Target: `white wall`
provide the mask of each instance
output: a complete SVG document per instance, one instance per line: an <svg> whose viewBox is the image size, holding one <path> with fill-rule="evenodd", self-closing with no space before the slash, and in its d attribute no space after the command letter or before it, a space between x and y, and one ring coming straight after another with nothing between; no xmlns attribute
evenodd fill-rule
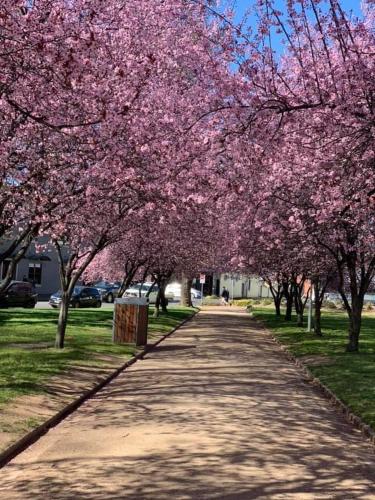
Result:
<svg viewBox="0 0 375 500"><path fill-rule="evenodd" d="M272 298L272 295L268 286L262 281L257 277L249 277L238 275L234 275L229 274L220 274L220 293L221 295L224 285L229 291L231 299L232 295L236 298ZM232 275L235 278L232 280Z"/></svg>

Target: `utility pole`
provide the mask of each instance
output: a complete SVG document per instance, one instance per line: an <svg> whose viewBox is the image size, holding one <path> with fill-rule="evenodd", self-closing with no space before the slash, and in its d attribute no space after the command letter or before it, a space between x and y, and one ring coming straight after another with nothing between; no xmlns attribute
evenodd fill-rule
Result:
<svg viewBox="0 0 375 500"><path fill-rule="evenodd" d="M307 332L310 333L311 333L312 329L312 316L313 298L313 290L312 285L309 291L308 306L308 317Z"/></svg>

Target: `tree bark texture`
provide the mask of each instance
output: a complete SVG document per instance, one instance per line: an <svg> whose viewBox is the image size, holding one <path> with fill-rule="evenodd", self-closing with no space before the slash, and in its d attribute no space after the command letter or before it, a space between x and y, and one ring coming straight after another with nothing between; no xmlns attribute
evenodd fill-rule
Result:
<svg viewBox="0 0 375 500"><path fill-rule="evenodd" d="M293 299L293 295L291 292L289 282L284 281L283 284L283 293L286 300L286 307L285 320L287 321L291 321L292 317Z"/></svg>
<svg viewBox="0 0 375 500"><path fill-rule="evenodd" d="M62 299L59 313L58 324L55 341L55 347L58 349L63 349L64 347L65 335L67 323L69 308L70 299L70 295L68 291L64 291L62 294Z"/></svg>
<svg viewBox="0 0 375 500"><path fill-rule="evenodd" d="M181 306L188 307L192 307L191 293L192 281L192 280L185 277L182 277L181 292Z"/></svg>

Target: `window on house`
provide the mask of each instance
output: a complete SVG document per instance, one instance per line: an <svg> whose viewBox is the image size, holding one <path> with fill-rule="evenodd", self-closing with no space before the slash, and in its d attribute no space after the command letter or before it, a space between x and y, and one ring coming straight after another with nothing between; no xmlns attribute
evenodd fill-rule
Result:
<svg viewBox="0 0 375 500"><path fill-rule="evenodd" d="M28 279L31 283L39 285L41 284L42 276L42 265L39 263L29 263L28 278Z"/></svg>

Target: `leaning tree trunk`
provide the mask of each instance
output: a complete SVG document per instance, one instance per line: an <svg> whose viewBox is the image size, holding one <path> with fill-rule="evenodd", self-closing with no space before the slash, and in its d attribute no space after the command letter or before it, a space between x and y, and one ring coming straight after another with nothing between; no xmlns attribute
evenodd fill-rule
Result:
<svg viewBox="0 0 375 500"><path fill-rule="evenodd" d="M64 344L66 327L70 300L75 286L85 270L99 252L104 248L106 240L104 234L92 249L86 256L81 264L76 269L75 266L79 258L78 253L72 253L69 257L68 261L66 263L62 253L62 246L56 239L54 243L58 256L61 287L63 291L62 295L62 299L58 322L58 326L56 334L55 346L60 349L64 348Z"/></svg>
<svg viewBox="0 0 375 500"><path fill-rule="evenodd" d="M59 312L58 325L55 340L55 347L58 349L64 349L64 343L67 323L69 308L70 299L70 295L68 291L63 291L61 304Z"/></svg>
<svg viewBox="0 0 375 500"><path fill-rule="evenodd" d="M30 226L20 233L12 242L5 251L0 252L0 265L6 261L4 260L11 260L5 276L0 282L0 294L4 292L12 280L17 268L17 265L25 255L29 248L33 240L37 235L40 228L40 224L36 224L35 226Z"/></svg>
<svg viewBox="0 0 375 500"><path fill-rule="evenodd" d="M138 267L134 267L124 275L121 285L118 292L118 298L122 298L124 294L129 287L135 275L138 270Z"/></svg>
<svg viewBox="0 0 375 500"><path fill-rule="evenodd" d="M191 292L192 283L192 279L189 279L184 277L182 278L181 293L181 306L188 307L192 307Z"/></svg>

